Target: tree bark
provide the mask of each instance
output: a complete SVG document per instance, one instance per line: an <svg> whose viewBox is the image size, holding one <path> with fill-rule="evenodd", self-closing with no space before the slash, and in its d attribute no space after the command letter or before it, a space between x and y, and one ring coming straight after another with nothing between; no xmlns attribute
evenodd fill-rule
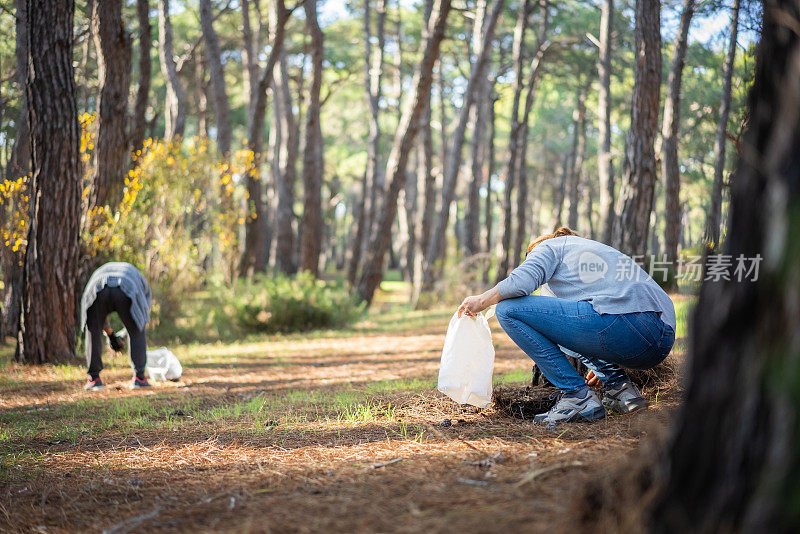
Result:
<svg viewBox="0 0 800 534"><path fill-rule="evenodd" d="M484 283L488 284L489 280L489 274L491 263L490 258L495 244L493 238L493 208L495 203L492 192L493 177L496 163L495 150L496 119L495 105L500 96L494 91L495 78L490 89L489 120L489 132L487 142L487 153L486 194L484 211L485 231L485 250L487 254L487 259L485 263L483 278Z"/></svg>
<svg viewBox="0 0 800 534"><path fill-rule="evenodd" d="M221 157L227 158L230 152L232 135L229 105L219 43L218 38L213 26L212 8L210 0L200 0L200 17L203 36L205 43L205 54L208 62L210 78L213 89L215 120L217 131L216 138L218 151Z"/></svg>
<svg viewBox="0 0 800 534"><path fill-rule="evenodd" d="M527 27L530 8L530 0L525 0L519 3L518 13L514 36L512 56L515 71L514 90L511 112L509 142L509 153L505 176L505 187L503 205L503 225L501 259L498 266L496 276L497 281L504 279L508 275L511 253L512 223L512 196L515 185L515 179L520 148L518 133L520 128L519 113L521 94L524 86L523 77L524 53L524 37Z"/></svg>
<svg viewBox="0 0 800 534"><path fill-rule="evenodd" d="M578 207L580 196L580 179L585 152L586 140L586 107L585 102L588 90L588 87L581 89L577 98L577 105L574 112L575 140L575 156L570 169L568 198L569 202L568 219L568 226L573 229L577 229L578 223Z"/></svg>
<svg viewBox="0 0 800 534"><path fill-rule="evenodd" d="M533 212L528 205L527 152L530 114L535 100L537 83L544 55L549 47L546 37L549 26L549 13L547 1L540 1L541 17L540 26L537 36L537 42L530 65L527 87L528 87L522 119L520 122L518 134L520 138L518 142L519 153L516 159L517 170L516 177L518 183L517 200L517 226L511 253L514 261L519 261L523 254L526 246L527 226L529 214Z"/></svg>
<svg viewBox="0 0 800 534"><path fill-rule="evenodd" d="M448 160L445 168L440 211L430 239L425 257L425 264L423 276L423 287L429 287L433 280L434 270L434 265L443 254L445 233L449 222L450 208L454 195L462 159L463 146L469 117L475 98L476 89L480 84L484 74L490 51L496 25L506 0L495 0L481 39L481 48L476 60L471 67L469 79L463 97L463 103L459 113L459 119L452 136L452 144L448 153Z"/></svg>
<svg viewBox="0 0 800 534"><path fill-rule="evenodd" d="M299 148L299 128L292 108L293 104L285 52L280 55L280 76L275 79L276 85L276 101L280 101L280 109L282 113L280 119L281 129L284 133L284 141L281 147L280 156L281 168L275 178L277 194L276 233L276 267L280 272L291 274L296 271L295 250L295 238L293 224L296 218L294 211L296 172L296 164Z"/></svg>
<svg viewBox="0 0 800 534"><path fill-rule="evenodd" d="M100 83L97 144L94 159L94 178L89 201L89 206L101 206L108 205L113 209L120 200L129 157L126 127L128 115L127 106L131 75L131 67L132 45L130 35L126 32L122 18L122 0L104 0L95 3L92 21L98 54L98 72Z"/></svg>
<svg viewBox="0 0 800 534"><path fill-rule="evenodd" d="M480 187L484 181L485 132L489 103L488 99L489 83L488 75L484 74L478 81L476 89L476 102L473 108L473 125L470 143L471 176L468 189L464 225L465 233L464 254L468 257L479 252L480 220ZM480 49L483 31L483 26L487 10L487 0L479 0L477 4L475 21L472 38L472 55Z"/></svg>
<svg viewBox="0 0 800 534"><path fill-rule="evenodd" d="M165 131L165 138L170 139L183 135L185 127L187 110L185 92L178 75L173 44L173 37L170 16L170 0L159 0L159 53L162 73L166 81L167 91L165 111L166 126Z"/></svg>
<svg viewBox="0 0 800 534"><path fill-rule="evenodd" d="M682 76L686 54L689 30L695 7L695 0L684 0L679 29L675 39L673 55L667 86L667 92L662 125L663 150L662 173L664 182L665 202L665 244L667 259L677 266L678 252L681 224L680 190L681 186L678 155L678 138L680 126L680 107ZM673 287L677 288L674 277L672 278Z"/></svg>
<svg viewBox="0 0 800 534"><path fill-rule="evenodd" d="M79 156L79 129L72 58L74 3L69 0L28 0L27 22L29 59L29 73L26 85L32 151L31 216L24 262L17 358L26 363L41 363L73 360L75 356L75 331L81 194L81 168Z"/></svg>
<svg viewBox="0 0 800 534"><path fill-rule="evenodd" d="M323 141L320 120L320 94L322 81L323 57L323 35L317 19L317 0L307 0L304 4L306 16L306 26L311 38L312 81L309 90L309 103L306 114L306 136L303 163L304 209L301 221L300 265L299 269L308 271L316 277L319 271L319 261L322 245L324 225L321 202L321 192L324 171L323 154Z"/></svg>
<svg viewBox="0 0 800 534"><path fill-rule="evenodd" d="M704 281L692 320L688 382L683 405L673 430L669 451L661 466L662 482L651 518L651 532L794 532L800 522L796 501L798 463L797 450L800 439L796 365L800 354L800 344L797 332L800 283L796 270L800 248L800 129L800 36L787 25L800 20L799 0L769 0L764 3L763 31L757 54L754 81L749 97L749 123L731 192L731 205L723 254L736 259L762 257L758 274L739 280L732 268L731 280Z"/></svg>
<svg viewBox="0 0 800 534"><path fill-rule="evenodd" d="M385 195L385 200L375 232L371 239L362 274L357 287L358 297L369 303L382 279L385 256L391 240L391 230L397 211L397 201L399 192L405 184L407 163L419 126L419 122L423 109L430 99L433 66L439 55L440 45L444 35L447 16L451 7L451 0L436 0L433 19L429 27L429 38L425 40L423 56L414 79L414 95L408 102L387 163L387 176L391 176Z"/></svg>
<svg viewBox="0 0 800 534"><path fill-rule="evenodd" d="M615 227L614 243L617 249L630 256L640 256L645 254L647 246L656 179L654 140L658 125L661 66L660 0L636 0L635 44L636 52L636 64L634 74L634 86L631 107L631 125L627 135L622 185L619 201L619 219Z"/></svg>
<svg viewBox="0 0 800 534"><path fill-rule="evenodd" d="M285 36L285 27L291 12L285 8L285 0L278 0L272 5L275 12L275 24L271 49L265 68L260 71L257 82L253 86L247 131L248 149L253 154L245 172L248 203L245 221L245 244L239 268L240 275L249 276L256 272L262 272L266 269L268 252L267 221L267 208L264 199L260 167L263 150L264 122L265 120L267 91L272 81L274 68L282 50Z"/></svg>
<svg viewBox="0 0 800 534"><path fill-rule="evenodd" d="M711 201L706 230L706 240L716 247L720 239L720 235L724 172L725 168L727 125L730 112L732 79L735 63L740 5L740 0L735 0L731 11L730 36L728 51L723 68L723 85L719 112L719 116L714 145L714 172Z"/></svg>
<svg viewBox="0 0 800 534"><path fill-rule="evenodd" d="M602 7L598 69L600 84L598 95L599 138L598 143L598 169L600 188L600 207L602 234L601 240L608 245L612 242L613 232L616 217L614 205L615 191L614 171L611 153L611 111L612 107L610 90L611 60L613 48L613 34L614 0L604 0Z"/></svg>
<svg viewBox="0 0 800 534"><path fill-rule="evenodd" d="M15 53L17 73L16 80L21 102L17 133L12 153L6 168L6 180L15 180L22 176L28 176L30 172L31 150L27 100L25 91L28 73L28 49L27 0L16 0L16 44ZM22 279L22 251L13 251L11 247L3 246L0 255L4 284L2 306L2 321L0 325L0 341L11 335L16 335L20 314L20 295Z"/></svg>
<svg viewBox="0 0 800 534"><path fill-rule="evenodd" d="M385 0L379 0L376 9L377 17L376 24L377 54L373 55L372 50L371 10L369 0L364 1L364 37L365 49L364 74L365 92L370 113L367 146L367 163L362 183L355 237L352 244L347 276L351 285L355 284L364 249L374 219L373 208L377 198L379 181L377 176L380 171L378 160L380 139L379 106L382 90L382 79L385 44L385 25L386 9Z"/></svg>
<svg viewBox="0 0 800 534"><path fill-rule="evenodd" d="M134 106L134 113L131 119L130 150L134 154L142 148L147 124L146 114L151 80L151 60L150 55L152 39L152 34L149 14L150 10L149 0L137 0L137 18L139 26L139 66L138 79L139 83Z"/></svg>

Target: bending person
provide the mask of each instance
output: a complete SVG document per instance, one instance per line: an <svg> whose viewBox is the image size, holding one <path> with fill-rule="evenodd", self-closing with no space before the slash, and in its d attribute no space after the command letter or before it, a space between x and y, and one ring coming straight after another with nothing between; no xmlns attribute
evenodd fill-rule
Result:
<svg viewBox="0 0 800 534"><path fill-rule="evenodd" d="M99 374L103 368L101 356L103 348L102 337L103 330L108 336L112 349L119 351L123 348L122 342L114 333L108 324L107 317L111 312L116 312L127 330L129 339L129 353L134 373L132 385L134 389L151 386L145 377L146 355L146 345L145 326L149 319L149 313L152 299L149 284L142 274L132 264L120 262L109 262L98 268L92 275L83 293L81 303L81 328L85 329L86 351L89 379L84 388L88 390L99 390L104 388Z"/></svg>
<svg viewBox="0 0 800 534"><path fill-rule="evenodd" d="M646 400L621 368L644 369L654 367L666 357L674 344L676 320L674 306L668 295L629 257L608 245L576 236L572 230L562 227L552 234L541 236L529 245L526 259L505 279L483 294L465 298L458 310L459 314L475 315L490 305L497 304L496 315L502 327L519 347L532 358L546 378L561 390L561 396L550 411L535 416L535 422L562 422L599 419L606 415L606 408L626 413L647 405ZM593 384L598 378L604 386L602 400L570 363L561 348L575 352L591 371L589 375ZM555 297L530 295L546 283Z"/></svg>

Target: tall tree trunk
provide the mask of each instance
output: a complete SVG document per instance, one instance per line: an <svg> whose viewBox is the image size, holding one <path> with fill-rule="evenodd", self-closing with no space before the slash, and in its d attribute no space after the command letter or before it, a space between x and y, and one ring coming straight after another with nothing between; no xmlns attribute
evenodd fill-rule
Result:
<svg viewBox="0 0 800 534"><path fill-rule="evenodd" d="M423 109L430 99L433 66L439 55L440 45L444 35L447 16L451 7L451 0L436 0L433 19L429 25L429 36L425 43L423 56L414 78L414 95L408 102L387 163L387 176L391 176L385 195L385 201L365 259L364 266L357 288L359 297L369 303L382 279L385 256L391 240L391 230L397 211L397 201L399 192L405 185L408 158L414 143Z"/></svg>
<svg viewBox="0 0 800 534"><path fill-rule="evenodd" d="M662 128L662 161L662 171L665 195L665 247L668 260L677 266L679 240L681 225L680 188L680 176L678 154L678 139L680 124L680 105L682 77L686 54L689 29L694 12L695 0L684 0L679 30L675 39L673 55L667 86L667 94L664 110ZM672 277L673 288L677 288L674 277Z"/></svg>
<svg viewBox="0 0 800 534"><path fill-rule="evenodd" d="M306 270L317 277L319 269L319 259L322 247L324 224L322 215L321 192L324 171L323 156L323 143L320 120L320 94L322 81L323 57L323 35L317 19L317 0L308 0L304 3L307 30L311 37L312 80L309 90L309 103L306 116L306 136L303 161L304 209L301 221L302 230L300 248L300 270Z"/></svg>
<svg viewBox="0 0 800 534"><path fill-rule="evenodd" d="M166 81L167 91L165 111L166 126L165 133L165 138L169 139L183 135L185 127L187 110L185 92L178 75L173 44L173 36L170 15L170 0L159 0L159 53L162 73Z"/></svg>
<svg viewBox="0 0 800 534"><path fill-rule="evenodd" d="M645 255L652 211L655 186L657 180L654 146L654 140L658 125L661 67L660 0L636 0L635 45L637 59L634 74L634 86L631 107L631 124L627 135L621 194L619 198L620 216L615 228L614 242L618 249L631 256Z"/></svg>
<svg viewBox="0 0 800 534"><path fill-rule="evenodd" d="M516 159L517 170L516 177L518 183L517 200L517 226L511 253L513 260L518 262L523 253L526 243L528 215L533 212L528 205L527 152L530 114L535 100L537 83L544 55L549 47L546 37L549 26L549 13L547 1L540 1L541 19L537 37L537 42L530 65L527 87L528 87L523 114L518 133L519 139L518 143L519 153Z"/></svg>
<svg viewBox="0 0 800 534"><path fill-rule="evenodd" d="M519 111L521 96L524 85L523 79L524 57L524 38L527 27L530 8L530 0L524 0L519 3L518 13L514 36L512 56L515 72L514 91L511 112L509 140L509 153L504 182L505 188L502 207L503 211L503 227L501 249L501 259L497 268L496 277L498 281L506 278L511 260L512 219L512 197L517 169L517 162L520 150L518 133L520 128Z"/></svg>
<svg viewBox="0 0 800 534"><path fill-rule="evenodd" d="M18 126L13 150L6 168L6 179L15 180L19 177L28 175L30 171L30 163L31 153L27 101L24 94L28 70L27 0L15 0L16 12L16 43L15 48L16 70L16 82L21 96L20 115L17 122Z"/></svg>
<svg viewBox="0 0 800 534"><path fill-rule="evenodd" d="M263 152L264 125L266 112L267 91L272 82L274 68L282 51L285 34L285 27L291 12L285 8L285 0L276 0L273 6L275 24L271 49L264 69L260 71L257 81L253 86L247 129L248 148L252 156L245 172L248 203L245 221L245 244L239 268L240 275L248 276L256 272L263 272L266 268L269 249L267 231L268 218L260 169Z"/></svg>
<svg viewBox="0 0 800 534"><path fill-rule="evenodd" d="M139 58L138 87L134 107L134 113L131 119L130 149L133 154L142 148L147 124L146 115L151 79L151 60L150 55L152 43L152 34L150 20L150 9L149 0L137 0L137 17L139 28Z"/></svg>
<svg viewBox="0 0 800 534"><path fill-rule="evenodd" d="M285 52L280 55L280 76L275 78L276 86L276 101L280 101L280 108L282 115L279 119L281 123L281 128L284 133L284 142L281 147L280 154L281 169L275 178L277 195L276 232L276 267L280 272L291 274L297 270L294 258L295 240L293 224L296 218L294 211L296 172L296 163L299 147L299 128L292 108L293 104Z"/></svg>
<svg viewBox="0 0 800 534"><path fill-rule="evenodd" d="M78 119L72 58L74 3L69 0L28 0L27 22L29 59L29 74L26 86L32 149L31 216L24 261L20 325L18 337L18 358L25 363L39 363L74 360L75 356L75 333L81 191L81 168L79 156L80 133Z"/></svg>
<svg viewBox="0 0 800 534"><path fill-rule="evenodd" d="M730 112L732 78L735 65L735 57L737 42L739 13L740 9L740 0L735 0L731 11L730 38L728 50L723 69L723 84L719 116L714 145L714 173L710 208L706 228L706 239L715 246L719 243L720 235L724 170L725 170L727 125Z"/></svg>
<svg viewBox="0 0 800 534"><path fill-rule="evenodd" d="M600 188L600 208L602 235L601 241L609 245L612 241L614 225L616 218L614 205L615 197L615 190L614 171L611 153L611 95L610 88L611 62L613 43L614 0L604 0L602 7L598 69L600 84L598 95L599 138L598 143L598 169Z"/></svg>
<svg viewBox="0 0 800 534"><path fill-rule="evenodd" d="M769 0L765 2L762 38L757 51L754 81L749 97L750 125L743 141L748 150L740 159L731 191L731 207L723 253L734 260L730 280L705 280L692 321L689 368L685 399L673 430L670 449L662 465L663 481L649 526L653 532L794 532L800 522L797 505L799 426L796 365L800 356L800 339L797 335L800 283L797 266L800 255L800 143L800 35L786 25L800 20L799 0ZM760 269L741 278L735 273L739 258L744 258L747 269L760 259Z"/></svg>
<svg viewBox="0 0 800 534"><path fill-rule="evenodd" d="M588 87L580 90L577 99L577 106L574 113L575 137L575 157L570 169L568 201L569 199L568 226L573 229L577 229L578 221L578 207L580 196L580 180L585 152L586 138L586 107L585 102L588 90Z"/></svg>
<svg viewBox="0 0 800 534"><path fill-rule="evenodd" d="M126 32L122 18L122 0L105 0L96 2L92 20L98 53L98 70L100 85L97 144L94 159L94 178L89 201L90 206L103 206L107 204L114 208L120 199L129 157L126 127L128 116L127 107L131 73L132 45L130 35Z"/></svg>
<svg viewBox="0 0 800 534"><path fill-rule="evenodd" d="M484 144L486 123L489 103L488 99L489 83L488 76L484 74L477 82L475 104L473 108L473 124L470 142L471 178L469 182L464 224L465 234L464 252L465 256L470 256L479 252L480 222L480 187L483 182L485 148ZM472 55L480 49L483 31L483 25L487 9L487 0L479 0L477 4L475 21L472 38Z"/></svg>
<svg viewBox="0 0 800 534"><path fill-rule="evenodd" d="M217 129L217 146L219 153L224 159L230 154L232 133L231 128L229 105L219 43L218 38L213 26L213 20L212 9L210 0L200 0L200 17L203 36L205 43L205 52L208 63L211 83L213 90L215 117L215 122Z"/></svg>
<svg viewBox="0 0 800 534"><path fill-rule="evenodd" d="M462 159L462 154L468 121L475 98L476 89L480 84L485 75L485 69L491 49L491 44L498 19L506 0L494 0L494 4L487 20L481 40L481 47L475 62L471 67L470 76L462 99L463 103L459 113L458 122L452 136L452 144L448 153L448 158L444 172L441 204L439 214L429 241L425 257L425 265L423 275L423 287L429 287L433 281L434 265L443 254L445 235L449 220L450 208L454 196Z"/></svg>
<svg viewBox="0 0 800 534"><path fill-rule="evenodd" d="M28 73L28 41L27 0L16 0L16 44L15 53L17 73L16 80L21 102L17 133L11 156L6 168L6 180L15 180L30 173L31 151L27 98L25 93ZM21 282L22 284L21 251L13 251L12 247L4 246L0 250L0 259L3 275L2 323L0 323L0 341L4 341L7 336L16 334L19 322Z"/></svg>
<svg viewBox="0 0 800 534"><path fill-rule="evenodd" d="M417 175L418 185L417 189L419 202L417 223L418 233L415 240L413 285L410 302L413 307L417 308L422 287L422 276L424 255L430 239L431 228L436 206L436 178L433 172L433 144L431 95L428 95L427 102L421 115L419 142L417 153ZM428 38L428 30L433 7L433 0L425 0L423 10L423 24L422 35L424 41Z"/></svg>
<svg viewBox="0 0 800 534"><path fill-rule="evenodd" d="M376 25L377 53L373 55L372 50L371 10L369 0L364 1L364 11L365 75L364 79L367 102L370 112L367 146L367 163L362 183L355 237L353 241L348 268L348 282L355 284L362 256L374 218L373 209L378 193L377 183L382 182L377 179L380 168L378 160L380 139L379 106L382 90L382 78L385 44L385 27L386 7L385 0L378 0Z"/></svg>
<svg viewBox="0 0 800 534"><path fill-rule="evenodd" d="M495 203L492 192L492 182L496 164L495 151L496 118L495 105L500 96L494 90L494 86L496 82L496 76L490 89L489 120L489 132L487 142L487 153L486 194L484 211L485 231L485 250L487 257L484 268L483 280L487 285L489 281L489 274L491 263L490 259L495 245L493 237L493 207Z"/></svg>
<svg viewBox="0 0 800 534"><path fill-rule="evenodd" d="M559 180L557 184L554 184L553 205L553 217L554 227L562 226L562 218L564 201L566 194L566 186L570 170L571 162L574 156L574 150L564 156Z"/></svg>

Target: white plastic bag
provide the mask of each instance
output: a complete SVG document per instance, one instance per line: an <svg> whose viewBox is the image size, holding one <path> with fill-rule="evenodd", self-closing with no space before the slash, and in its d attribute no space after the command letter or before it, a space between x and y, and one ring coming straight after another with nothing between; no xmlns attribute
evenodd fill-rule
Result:
<svg viewBox="0 0 800 534"><path fill-rule="evenodd" d="M182 366L176 356L170 350L164 347L154 350L148 350L146 367L148 374L154 381L178 380L182 374Z"/></svg>
<svg viewBox="0 0 800 534"><path fill-rule="evenodd" d="M476 317L463 316L459 318L457 313L452 317L448 327L442 354L437 389L458 403L484 408L491 404L492 390L492 376L495 352L492 342L491 331L487 321L494 313L494 308L490 308L485 314L479 313Z"/></svg>

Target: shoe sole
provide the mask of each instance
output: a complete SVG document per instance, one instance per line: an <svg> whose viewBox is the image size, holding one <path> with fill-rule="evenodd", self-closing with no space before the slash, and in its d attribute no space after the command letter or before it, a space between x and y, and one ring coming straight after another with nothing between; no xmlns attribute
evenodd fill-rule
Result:
<svg viewBox="0 0 800 534"><path fill-rule="evenodd" d="M104 389L104 386L98 386L96 387L88 388L84 388L85 391L100 391Z"/></svg>
<svg viewBox="0 0 800 534"><path fill-rule="evenodd" d="M628 414L647 407L648 403L646 399L642 398L641 399L637 399L624 403L618 401L614 402L606 402L605 399L602 403L606 410L613 411L623 414Z"/></svg>
<svg viewBox="0 0 800 534"><path fill-rule="evenodd" d="M587 411L577 413L568 418L559 420L548 420L545 418L538 419L534 416L534 423L548 423L552 422L555 423L578 422L589 422L598 420L606 417L606 410L602 407L598 407Z"/></svg>

